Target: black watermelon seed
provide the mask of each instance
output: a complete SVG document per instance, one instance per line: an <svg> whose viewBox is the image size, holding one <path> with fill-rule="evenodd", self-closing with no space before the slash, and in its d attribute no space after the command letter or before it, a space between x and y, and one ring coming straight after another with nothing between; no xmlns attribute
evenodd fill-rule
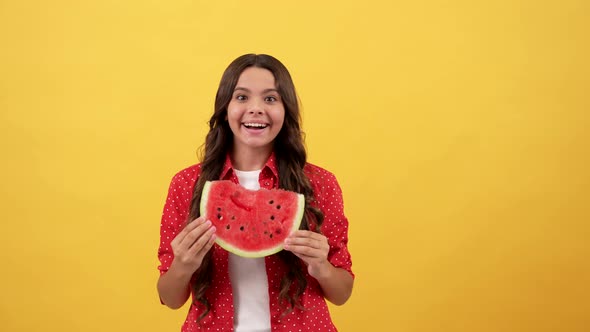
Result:
<svg viewBox="0 0 590 332"><path fill-rule="evenodd" d="M235 216L233 216L232 215L231 220L235 220Z"/></svg>
<svg viewBox="0 0 590 332"><path fill-rule="evenodd" d="M276 218L273 216L271 216L270 219L273 220Z"/></svg>
<svg viewBox="0 0 590 332"><path fill-rule="evenodd" d="M221 207L217 207L217 211L221 211Z"/></svg>
<svg viewBox="0 0 590 332"><path fill-rule="evenodd" d="M222 219L222 215L220 213L219 215L218 213L217 218L221 220Z"/></svg>
<svg viewBox="0 0 590 332"><path fill-rule="evenodd" d="M271 200L270 199L269 204L273 204L274 202L275 201Z"/></svg>
<svg viewBox="0 0 590 332"><path fill-rule="evenodd" d="M244 230L244 226L240 226L240 230L243 231Z"/></svg>
<svg viewBox="0 0 590 332"><path fill-rule="evenodd" d="M274 232L277 234L281 234L281 229L278 229Z"/></svg>
<svg viewBox="0 0 590 332"><path fill-rule="evenodd" d="M230 229L230 225L228 225L230 224L226 225L226 229L229 230Z"/></svg>
<svg viewBox="0 0 590 332"><path fill-rule="evenodd" d="M270 234L270 238L274 237L273 236L273 234Z"/></svg>
<svg viewBox="0 0 590 332"><path fill-rule="evenodd" d="M282 207L279 205L277 205L276 208L279 209Z"/></svg>

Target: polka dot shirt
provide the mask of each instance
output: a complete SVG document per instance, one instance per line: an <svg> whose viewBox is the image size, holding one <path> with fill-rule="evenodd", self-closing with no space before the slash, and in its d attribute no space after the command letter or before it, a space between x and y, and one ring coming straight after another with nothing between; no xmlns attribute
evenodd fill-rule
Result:
<svg viewBox="0 0 590 332"><path fill-rule="evenodd" d="M301 303L305 309L294 309L290 314L283 316L284 307L279 304L280 281L288 269L276 254L265 258L269 289L271 331L337 331L331 319L326 302L318 282L306 273L308 285L301 297ZM341 189L334 175L327 170L308 163L304 170L313 187L316 206L323 211L325 217L322 227L322 232L327 238L330 245L328 259L334 266L347 270L353 277L351 257L347 247L348 239L348 221L343 212L343 202ZM228 252L215 244L212 249L214 266L212 283L205 295L211 304L210 313L197 325L197 318L202 312L200 306L191 305L187 316L182 328L182 332L197 331L233 331L234 312L232 290L228 270ZM201 170L199 163L180 171L172 178L162 216L160 231L160 244L158 252L160 274L166 273L174 258L170 243L181 230L188 216L193 189ZM261 188L278 188L278 172L273 154L263 169L259 179ZM227 156L221 178L239 183Z"/></svg>

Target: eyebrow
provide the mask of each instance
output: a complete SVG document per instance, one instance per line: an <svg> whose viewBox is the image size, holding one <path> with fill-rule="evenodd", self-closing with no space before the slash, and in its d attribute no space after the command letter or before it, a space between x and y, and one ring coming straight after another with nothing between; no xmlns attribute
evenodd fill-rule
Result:
<svg viewBox="0 0 590 332"><path fill-rule="evenodd" d="M266 89L261 92L263 93L274 92L278 93L278 90L274 88L270 88L272 89ZM234 92L238 90L241 90L247 92L251 92L250 90L244 87L236 87L234 90Z"/></svg>

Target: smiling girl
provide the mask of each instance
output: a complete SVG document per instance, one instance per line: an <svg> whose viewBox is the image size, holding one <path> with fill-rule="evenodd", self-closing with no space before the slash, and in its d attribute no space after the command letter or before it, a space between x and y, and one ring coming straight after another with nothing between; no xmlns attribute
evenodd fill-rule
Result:
<svg viewBox="0 0 590 332"><path fill-rule="evenodd" d="M336 331L325 300L337 305L343 305L351 295L354 277L348 245L348 221L344 214L341 189L334 175L328 171L307 162L300 122L300 114L297 96L290 74L283 64L272 56L248 54L235 59L224 72L216 95L214 112L209 122L210 130L206 138L202 162L180 171L172 178L163 212L160 232L158 292L162 303L173 309L181 308L191 296L192 300L182 331ZM262 258L244 258L228 252L215 244L215 229L210 222L199 216L199 205L203 187L206 180L230 180L252 190L263 188L280 188L304 194L306 203L302 226L285 241L284 251Z"/></svg>

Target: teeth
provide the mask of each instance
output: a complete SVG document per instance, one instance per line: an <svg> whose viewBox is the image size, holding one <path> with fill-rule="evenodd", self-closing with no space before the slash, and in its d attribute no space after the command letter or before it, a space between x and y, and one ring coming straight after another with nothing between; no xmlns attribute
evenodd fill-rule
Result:
<svg viewBox="0 0 590 332"><path fill-rule="evenodd" d="M266 124L256 123L245 123L243 124L247 127L253 127L262 128L266 127Z"/></svg>

